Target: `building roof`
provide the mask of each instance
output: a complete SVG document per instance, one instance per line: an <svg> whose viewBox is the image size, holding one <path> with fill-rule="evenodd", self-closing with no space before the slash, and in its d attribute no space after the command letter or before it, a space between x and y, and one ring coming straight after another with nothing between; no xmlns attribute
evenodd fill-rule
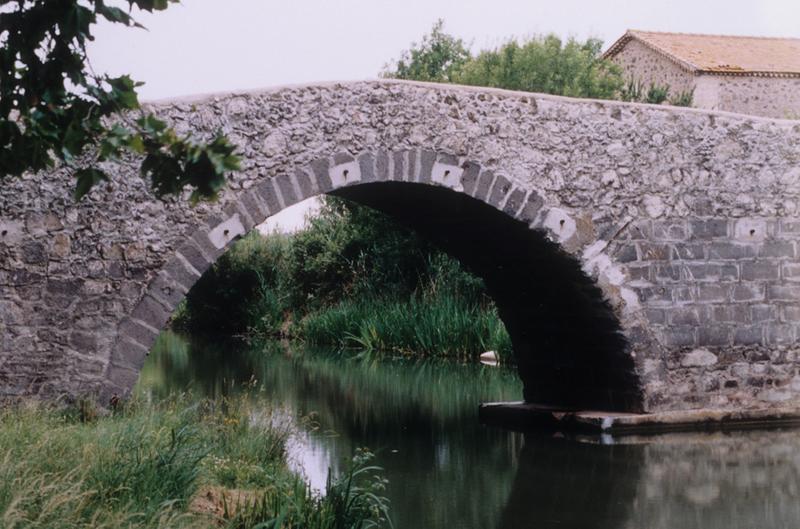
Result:
<svg viewBox="0 0 800 529"><path fill-rule="evenodd" d="M610 59L617 55L630 41L635 39L651 49L677 63L685 69L698 74L738 75L780 77L800 77L800 39L673 33L629 30L603 54L603 58Z"/></svg>

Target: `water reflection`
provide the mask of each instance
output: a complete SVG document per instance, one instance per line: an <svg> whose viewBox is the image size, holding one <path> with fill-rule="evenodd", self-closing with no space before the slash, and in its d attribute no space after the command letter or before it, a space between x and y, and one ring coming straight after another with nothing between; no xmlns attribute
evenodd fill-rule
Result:
<svg viewBox="0 0 800 529"><path fill-rule="evenodd" d="M320 427L296 437L292 453L298 465L317 486L322 486L329 466L336 472L357 446L366 446L376 451L390 483L388 491L396 528L672 528L735 529L800 527L800 434L796 431L781 431L658 436L646 439L628 439L627 444L602 445L539 434L520 434L481 427L477 421L477 402L519 399L522 388L513 373L496 368L442 364L411 364L394 361L366 364L343 361L340 357L276 346L246 346L240 343L202 344L168 334L162 336L143 372L139 390L155 397L187 388L203 396L229 395L255 376L263 390L265 405L282 408L292 420L312 414Z"/></svg>
<svg viewBox="0 0 800 529"><path fill-rule="evenodd" d="M639 447L627 445L604 445L574 442L566 439L532 434L526 434L512 490L497 527L508 529L540 527L616 529L624 526L636 497L636 486L642 465L642 455ZM654 526L646 524L638 527L649 528Z"/></svg>

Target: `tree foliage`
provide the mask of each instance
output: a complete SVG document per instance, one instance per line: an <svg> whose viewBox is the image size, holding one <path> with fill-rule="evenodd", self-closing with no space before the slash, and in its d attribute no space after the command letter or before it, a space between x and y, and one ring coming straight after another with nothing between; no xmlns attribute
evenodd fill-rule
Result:
<svg viewBox="0 0 800 529"><path fill-rule="evenodd" d="M0 175L0 179L53 167L58 160L75 169L76 178L75 197L79 199L107 177L100 163L118 158L126 152L142 155L141 175L150 180L152 187L158 196L178 193L188 185L193 189L193 199L214 197L225 182L225 173L239 167L233 146L220 133L208 143L198 141L189 136L181 137L163 121L140 108L136 88L141 85L125 75L119 77L97 74L91 69L85 46L93 40L92 27L101 19L131 27L142 27L131 15L133 8L148 12L163 10L179 0L127 0L128 10L111 5L105 0L0 0Z"/></svg>
<svg viewBox="0 0 800 529"><path fill-rule="evenodd" d="M621 72L617 66L600 58L602 41L591 38L581 42L571 37L565 41L553 34L534 37L520 41L510 40L495 49L485 50L475 55L470 54L461 41L443 31L443 24L440 19L419 44L413 44L392 67L386 67L382 75L394 78L446 82L546 93L576 97L617 98L623 83Z"/></svg>
<svg viewBox="0 0 800 529"><path fill-rule="evenodd" d="M547 93L575 97L602 98L614 98L622 85L621 73L618 67L600 58L601 40L591 38L581 42L573 38L564 41L556 35L550 34L519 42L512 40L495 49L483 51L465 64L458 76L459 82L464 84L497 87L516 90Z"/></svg>
<svg viewBox="0 0 800 529"><path fill-rule="evenodd" d="M443 32L443 20L439 19L434 25L430 33L424 36L421 43L413 43L411 49L405 51L393 67L386 66L382 73L383 77L412 80L436 82L456 82L455 76L471 57L468 49L462 40Z"/></svg>

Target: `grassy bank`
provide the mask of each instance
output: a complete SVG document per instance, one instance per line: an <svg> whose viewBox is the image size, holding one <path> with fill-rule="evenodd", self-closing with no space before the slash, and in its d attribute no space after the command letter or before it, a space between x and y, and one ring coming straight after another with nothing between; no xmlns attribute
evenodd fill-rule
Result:
<svg viewBox="0 0 800 529"><path fill-rule="evenodd" d="M337 199L327 198L320 216L313 219L307 229L292 236L250 234L219 259L191 290L184 305L174 318L174 327L195 333L244 334L301 339L313 344L380 352L453 357L476 360L481 351L495 350L508 357L511 349L509 337L481 280L472 275L455 260L378 212Z"/></svg>
<svg viewBox="0 0 800 529"><path fill-rule="evenodd" d="M386 524L386 504L379 494L384 484L367 465L368 453L357 453L349 474L329 483L325 496L312 492L301 478L289 471L286 464L286 444L290 432L241 399L202 402L190 406L180 398L152 404L134 400L127 409L103 418L86 413L58 411L35 406L8 409L0 413L0 526L6 529L141 528L254 528L258 527L357 528Z"/></svg>

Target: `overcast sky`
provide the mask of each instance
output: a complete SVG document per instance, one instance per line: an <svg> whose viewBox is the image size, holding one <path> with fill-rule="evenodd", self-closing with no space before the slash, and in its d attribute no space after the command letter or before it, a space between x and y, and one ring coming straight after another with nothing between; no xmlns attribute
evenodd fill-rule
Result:
<svg viewBox="0 0 800 529"><path fill-rule="evenodd" d="M94 71L115 74L128 73L147 84L139 90L143 100L314 81L367 79L376 77L385 64L430 30L437 17L445 20L445 30L471 43L474 50L495 46L508 38L548 32L579 37L597 36L608 45L628 28L667 31L800 37L800 0L391 0L185 0L162 13L137 16L149 31L105 25L96 28L96 41L90 50Z"/></svg>

